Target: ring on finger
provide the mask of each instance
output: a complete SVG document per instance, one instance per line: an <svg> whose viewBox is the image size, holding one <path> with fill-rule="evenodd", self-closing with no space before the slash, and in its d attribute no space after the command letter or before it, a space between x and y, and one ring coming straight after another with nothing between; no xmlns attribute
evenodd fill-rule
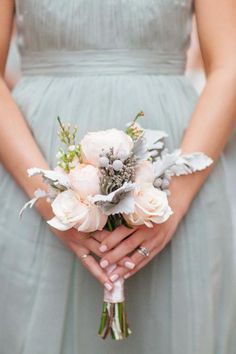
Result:
<svg viewBox="0 0 236 354"><path fill-rule="evenodd" d="M90 254L89 252L88 254L84 254L80 256L80 260L83 262Z"/></svg>
<svg viewBox="0 0 236 354"><path fill-rule="evenodd" d="M137 248L137 252L138 252L145 257L148 257L150 253L148 249L145 247L141 246Z"/></svg>

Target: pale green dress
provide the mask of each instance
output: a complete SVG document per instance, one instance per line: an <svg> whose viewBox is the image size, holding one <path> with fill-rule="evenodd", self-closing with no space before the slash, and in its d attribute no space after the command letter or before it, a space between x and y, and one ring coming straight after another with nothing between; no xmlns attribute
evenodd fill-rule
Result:
<svg viewBox="0 0 236 354"><path fill-rule="evenodd" d="M97 336L103 291L102 287L88 272L72 252L68 249L50 232L46 223L34 210L28 210L20 222L17 214L28 198L2 166L0 172L0 354L232 354L236 354L235 283L235 271L233 267L231 219L225 188L224 170L220 161L195 200L172 241L151 263L127 282L126 290L128 318L134 333L124 342L104 341ZM169 145L170 149L178 147L198 99L198 95L189 80L184 75L186 52L189 47L193 4L190 0L16 0L16 18L18 30L18 42L21 54L23 76L13 92L13 97L26 120L40 148L51 166L55 164L55 154L58 146L56 117L78 124L81 137L88 131L116 127L121 128L141 110L146 113L142 123L145 127L164 130L169 133Z"/></svg>

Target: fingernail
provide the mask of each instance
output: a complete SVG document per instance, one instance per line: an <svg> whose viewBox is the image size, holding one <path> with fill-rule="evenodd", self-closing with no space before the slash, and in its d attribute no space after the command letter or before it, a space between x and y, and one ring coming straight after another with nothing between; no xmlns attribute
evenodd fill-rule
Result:
<svg viewBox="0 0 236 354"><path fill-rule="evenodd" d="M99 248L100 251L102 252L106 252L108 249L109 248L105 245L101 245Z"/></svg>
<svg viewBox="0 0 236 354"><path fill-rule="evenodd" d="M130 277L131 273L127 273L124 275L124 279L126 279Z"/></svg>
<svg viewBox="0 0 236 354"><path fill-rule="evenodd" d="M108 265L109 264L107 260L104 260L100 262L100 266L103 268L106 268Z"/></svg>
<svg viewBox="0 0 236 354"><path fill-rule="evenodd" d="M111 291L113 287L112 288L112 284L111 286L110 284L106 282L107 283L104 283L105 288L109 291Z"/></svg>
<svg viewBox="0 0 236 354"><path fill-rule="evenodd" d="M135 264L129 261L126 261L124 264L126 268L130 269L134 269L135 265Z"/></svg>
<svg viewBox="0 0 236 354"><path fill-rule="evenodd" d="M113 282L117 280L119 277L119 275L117 274L112 274L114 275L110 276L110 280Z"/></svg>

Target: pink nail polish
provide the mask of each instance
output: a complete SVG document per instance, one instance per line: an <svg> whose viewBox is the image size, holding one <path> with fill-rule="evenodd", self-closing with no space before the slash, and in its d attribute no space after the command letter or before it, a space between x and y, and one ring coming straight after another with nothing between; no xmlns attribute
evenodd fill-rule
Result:
<svg viewBox="0 0 236 354"><path fill-rule="evenodd" d="M110 284L106 282L105 284L104 282L104 285L108 291L111 291L113 287L112 288L112 284L111 286Z"/></svg>
<svg viewBox="0 0 236 354"><path fill-rule="evenodd" d="M99 248L99 249L102 253L107 251L108 249L109 248L105 245L101 245Z"/></svg>
<svg viewBox="0 0 236 354"><path fill-rule="evenodd" d="M106 268L108 265L109 264L107 260L104 260L100 262L100 266L103 268Z"/></svg>
<svg viewBox="0 0 236 354"><path fill-rule="evenodd" d="M131 275L131 273L127 273L124 275L124 279L126 279L130 277Z"/></svg>
<svg viewBox="0 0 236 354"><path fill-rule="evenodd" d="M110 278L111 281L114 282L119 278L119 275L117 274L113 274Z"/></svg>
<svg viewBox="0 0 236 354"><path fill-rule="evenodd" d="M126 268L130 269L134 269L135 265L135 264L129 261L126 261L124 264Z"/></svg>

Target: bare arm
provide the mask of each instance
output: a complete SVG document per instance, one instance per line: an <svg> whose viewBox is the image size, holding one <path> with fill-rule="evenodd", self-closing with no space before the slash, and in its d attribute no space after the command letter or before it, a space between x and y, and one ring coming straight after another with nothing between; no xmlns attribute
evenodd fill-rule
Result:
<svg viewBox="0 0 236 354"><path fill-rule="evenodd" d="M201 151L212 157L216 162L229 137L236 120L236 0L195 0L196 17L198 29L200 44L207 76L206 86L201 95L185 135L182 142L182 150L186 152ZM194 175L182 177L175 180L172 187L173 193L173 200L179 192L182 196L182 205L185 212L186 212L192 200L212 169L207 170Z"/></svg>
<svg viewBox="0 0 236 354"><path fill-rule="evenodd" d="M27 169L34 166L48 169L49 167L42 154L39 148L34 140L30 130L19 109L15 103L3 79L10 40L14 8L14 0L0 0L0 26L5 29L0 32L0 127L0 160L19 185L26 193L31 198L33 195L36 188L46 189L41 177L28 178L27 174ZM100 244L94 239L84 239L85 236L73 229L63 232L53 229L54 234L62 241L80 258L82 255L87 254L91 251L98 255L102 255L98 249ZM99 266L94 258L90 255L83 262L86 268L103 284L110 290L112 285L108 278ZM48 221L53 215L50 205L44 199L37 204L38 212Z"/></svg>
<svg viewBox="0 0 236 354"><path fill-rule="evenodd" d="M196 15L202 52L207 75L207 83L195 109L184 137L181 146L184 153L199 151L204 152L215 160L216 162L229 137L236 119L236 0L195 0ZM170 203L173 209L174 213L167 222L149 229L142 225L128 240L124 240L117 246L117 231L105 238L101 244L107 246L108 251L100 261L110 264L118 261L123 262L128 261L133 264L133 270L128 270L124 267L119 267L110 275L111 279L121 276L129 277L143 267L164 248L173 236L178 225L184 215L188 210L190 204L214 166L206 170L192 175L178 177L172 180L170 189L171 189ZM150 253L149 257L144 257L134 250L140 245L147 248ZM133 250L134 254L130 257L126 256ZM128 241L129 246L127 251L125 247Z"/></svg>
<svg viewBox="0 0 236 354"><path fill-rule="evenodd" d="M44 168L49 168L31 133L19 109L12 98L12 97L3 78L9 46L13 19L14 5L14 1L10 0L2 0L0 3L0 18L1 28L5 30L0 31L0 115L0 123L1 127L0 132L0 160L5 167L30 198L37 187L45 188L40 177L29 179L26 172L28 167L38 166ZM42 216L46 217L50 216L51 211L48 203L42 202L37 206Z"/></svg>

